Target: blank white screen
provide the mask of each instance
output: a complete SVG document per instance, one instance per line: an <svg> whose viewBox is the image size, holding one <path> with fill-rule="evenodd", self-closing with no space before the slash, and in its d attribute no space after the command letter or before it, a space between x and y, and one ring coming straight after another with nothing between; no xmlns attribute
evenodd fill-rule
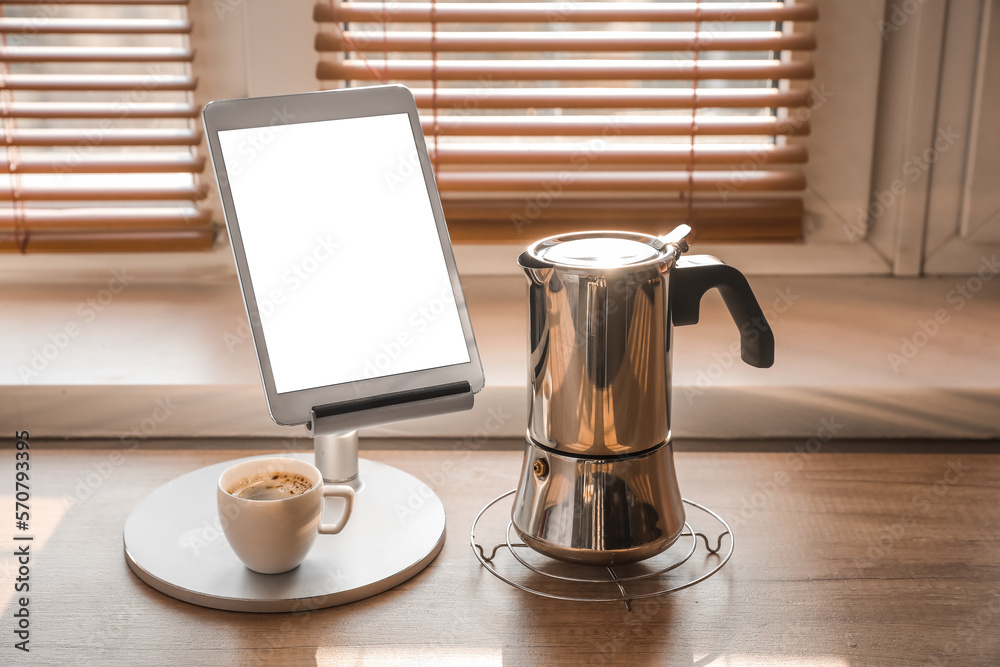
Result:
<svg viewBox="0 0 1000 667"><path fill-rule="evenodd" d="M219 131L220 143L277 392L281 393L470 362L470 359L407 114Z"/></svg>

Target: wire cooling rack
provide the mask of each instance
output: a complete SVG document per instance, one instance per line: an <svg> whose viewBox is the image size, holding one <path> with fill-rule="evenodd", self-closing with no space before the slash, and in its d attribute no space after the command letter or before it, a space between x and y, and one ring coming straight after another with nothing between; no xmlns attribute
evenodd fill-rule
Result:
<svg viewBox="0 0 1000 667"><path fill-rule="evenodd" d="M665 595L691 587L713 576L730 560L735 546L733 533L728 523L716 512L694 501L682 499L686 506L699 510L697 524L715 521L720 529L713 548L705 532L696 531L687 520L678 540L662 554L638 563L605 567L566 563L549 558L530 549L524 543L512 541L509 505L500 502L516 493L512 490L497 497L481 510L472 524L470 541L474 554L485 569L502 581L522 591L550 599L586 602L622 602L630 611L632 601ZM492 532L494 539L489 556L476 539L482 521L485 529L480 532ZM698 538L702 538L705 554L700 564L694 557L699 545ZM723 540L728 536L728 550L723 554ZM506 529L501 519L506 517Z"/></svg>

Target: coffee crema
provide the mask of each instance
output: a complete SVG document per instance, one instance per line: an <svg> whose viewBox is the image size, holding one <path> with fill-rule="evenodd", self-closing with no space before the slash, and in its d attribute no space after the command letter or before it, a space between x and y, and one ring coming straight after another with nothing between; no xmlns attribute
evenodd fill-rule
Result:
<svg viewBox="0 0 1000 667"><path fill-rule="evenodd" d="M301 474L285 472L267 472L253 475L239 481L226 490L228 494L242 499L262 501L283 499L301 495L313 487L313 483Z"/></svg>

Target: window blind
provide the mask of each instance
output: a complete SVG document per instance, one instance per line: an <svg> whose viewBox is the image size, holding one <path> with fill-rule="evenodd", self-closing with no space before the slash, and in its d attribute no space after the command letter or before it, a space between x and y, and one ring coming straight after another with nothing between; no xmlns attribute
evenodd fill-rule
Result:
<svg viewBox="0 0 1000 667"><path fill-rule="evenodd" d="M568 230L619 228L661 233L675 222L688 221L702 240L777 241L801 238L806 150L801 138L808 134L809 81L814 74L808 53L817 46L808 25L818 17L815 6L788 2L449 2L335 0L315 4L317 76L324 88L397 82L410 86L417 102L453 240L469 242L521 242Z"/></svg>
<svg viewBox="0 0 1000 667"><path fill-rule="evenodd" d="M187 40L191 31L184 0L129 1L62 0L51 4L36 2L0 3L0 112L2 116L2 154L0 158L0 252L164 251L209 248L217 236L208 211L197 206L207 189L197 181L205 160L196 153L202 137L193 124L198 112L191 97L197 83L190 66L194 55Z"/></svg>

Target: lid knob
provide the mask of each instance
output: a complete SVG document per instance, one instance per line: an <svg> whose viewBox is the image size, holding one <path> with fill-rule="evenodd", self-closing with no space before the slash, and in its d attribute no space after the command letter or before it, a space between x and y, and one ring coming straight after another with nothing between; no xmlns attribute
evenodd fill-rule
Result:
<svg viewBox="0 0 1000 667"><path fill-rule="evenodd" d="M658 237L658 240L665 246L671 246L675 248L679 255L688 251L689 245L685 238L692 232L690 225L685 224L681 224L665 235Z"/></svg>

